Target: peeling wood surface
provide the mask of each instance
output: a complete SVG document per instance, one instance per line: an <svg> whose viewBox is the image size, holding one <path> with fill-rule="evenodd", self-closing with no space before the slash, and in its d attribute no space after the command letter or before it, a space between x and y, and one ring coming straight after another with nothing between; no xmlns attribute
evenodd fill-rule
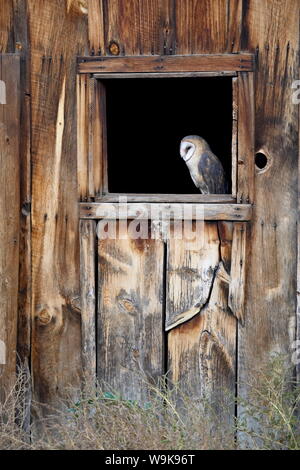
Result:
<svg viewBox="0 0 300 470"><path fill-rule="evenodd" d="M234 415L234 408L228 396L234 396L236 375L236 319L231 313L228 307L228 287L229 276L224 266L230 266L232 227L230 223L226 226L218 227L218 223L204 223L204 245L199 247L199 242L194 245L184 239L178 247L175 243L169 243L167 279L168 292L167 297L167 326L172 328L172 321L176 327L171 330L168 335L169 375L171 380L176 383L192 397L205 396L224 419L231 421ZM198 313L190 320L180 325L177 320L182 321L185 312L198 303Z"/></svg>
<svg viewBox="0 0 300 470"><path fill-rule="evenodd" d="M110 203L102 203L80 203L80 218L100 219L105 218L109 219L124 218L131 218L140 217L141 219L150 218L152 213L156 218L171 219L182 219L185 214L185 220L229 220L244 221L251 220L252 207L248 204L201 204L161 203L130 203L126 204Z"/></svg>
<svg viewBox="0 0 300 470"><path fill-rule="evenodd" d="M153 385L164 372L163 305L163 290L164 248L162 240L132 240L126 235L127 225L120 222L119 232L123 240L99 240L98 247L99 290L98 319L98 380L105 383L125 398L140 401L147 401L145 382L149 382Z"/></svg>
<svg viewBox="0 0 300 470"><path fill-rule="evenodd" d="M254 67L253 55L244 53L246 54L212 54L177 56L142 56L129 57L98 57L94 58L82 57L78 57L78 69L79 73L101 73L105 72L110 73L135 72L193 72L200 71L204 72L233 71L251 71Z"/></svg>
<svg viewBox="0 0 300 470"><path fill-rule="evenodd" d="M1 189L0 196L0 296L1 300L0 311L0 396L12 386L15 380L17 349L17 340L19 264L20 196L19 177L20 179L19 156L20 130L20 58L15 55L0 54L0 80L4 82L5 104L0 104L0 185Z"/></svg>
<svg viewBox="0 0 300 470"><path fill-rule="evenodd" d="M201 311L208 302L217 271L219 267L219 240L217 226L216 224L204 224L204 221L199 228L194 240L180 240L181 232L181 227L179 232L175 223L168 245L167 278L166 277L167 295L166 322L166 331L181 323L185 322ZM192 229L196 231L195 223Z"/></svg>

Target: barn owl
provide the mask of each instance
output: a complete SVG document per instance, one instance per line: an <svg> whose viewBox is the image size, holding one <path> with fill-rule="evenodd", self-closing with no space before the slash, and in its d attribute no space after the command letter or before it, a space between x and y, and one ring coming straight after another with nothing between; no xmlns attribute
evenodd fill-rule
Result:
<svg viewBox="0 0 300 470"><path fill-rule="evenodd" d="M211 150L207 142L202 138L195 135L183 137L180 146L180 154L189 169L191 177L196 187L204 194L223 194L227 193L227 184L224 170L221 163Z"/></svg>

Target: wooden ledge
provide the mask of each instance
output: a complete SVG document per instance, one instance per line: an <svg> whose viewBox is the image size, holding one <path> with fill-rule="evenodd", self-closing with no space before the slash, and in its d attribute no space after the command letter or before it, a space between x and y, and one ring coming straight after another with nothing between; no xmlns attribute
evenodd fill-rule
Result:
<svg viewBox="0 0 300 470"><path fill-rule="evenodd" d="M254 70L254 55L249 53L242 53L240 54L206 54L196 55L142 56L120 56L116 57L108 56L100 56L78 57L78 73L139 73L152 72L156 73L185 72L245 72Z"/></svg>
<svg viewBox="0 0 300 470"><path fill-rule="evenodd" d="M179 203L128 203L125 205L117 203L80 203L80 219L131 219L136 218L154 220L160 219L161 220L200 220L215 221L219 220L228 221L247 221L251 220L252 208L251 204L195 204L191 203L187 204Z"/></svg>

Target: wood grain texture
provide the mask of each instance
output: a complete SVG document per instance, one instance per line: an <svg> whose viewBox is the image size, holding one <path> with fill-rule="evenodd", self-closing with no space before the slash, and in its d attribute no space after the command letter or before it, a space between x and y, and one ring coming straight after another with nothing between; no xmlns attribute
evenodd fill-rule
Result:
<svg viewBox="0 0 300 470"><path fill-rule="evenodd" d="M77 75L77 154L78 180L79 200L84 201L93 200L101 195L103 190L107 187L106 138L106 101L104 85L99 81L86 75Z"/></svg>
<svg viewBox="0 0 300 470"><path fill-rule="evenodd" d="M77 168L78 190L79 201L87 201L89 198L89 155L89 85L90 78L86 75L77 75L76 81L77 101Z"/></svg>
<svg viewBox="0 0 300 470"><path fill-rule="evenodd" d="M238 144L237 167L237 203L253 203L254 197L254 169L255 123L254 96L254 74L251 72L247 73L239 73L238 82Z"/></svg>
<svg viewBox="0 0 300 470"><path fill-rule="evenodd" d="M101 0L88 0L87 6L88 8L88 33L90 54L92 55L95 54L100 55L105 53L105 31L104 8L104 2Z"/></svg>
<svg viewBox="0 0 300 470"><path fill-rule="evenodd" d="M146 55L160 53L162 45L162 40L160 36L163 32L163 28L167 28L170 23L170 17L168 13L169 0L162 2L158 0L128 0L125 2L121 0L113 0L106 3L105 16L105 25L106 23L105 33L106 53L109 55L113 54L128 55L137 55L142 54Z"/></svg>
<svg viewBox="0 0 300 470"><path fill-rule="evenodd" d="M118 79L146 78L182 78L211 77L220 77L237 76L237 72L232 72L220 71L218 72L161 72L163 73L155 72L148 72L144 73L138 72L125 73L127 72L117 73L106 73L108 72L100 73L96 73L92 76L97 79L104 80Z"/></svg>
<svg viewBox="0 0 300 470"><path fill-rule="evenodd" d="M225 266L230 266L232 227L231 223L221 230L217 224L208 222L204 227L204 243L191 243L184 239L180 245L172 242L168 243L168 259L167 282L168 289L167 300L167 321L171 321L173 313L186 312L197 305L198 312L191 320L175 327L168 333L169 376L172 381L179 384L182 390L187 392L192 397L205 397L219 413L219 417L232 422L234 414L234 407L228 396L234 396L235 391L236 363L236 320L228 308L228 275Z"/></svg>
<svg viewBox="0 0 300 470"><path fill-rule="evenodd" d="M88 154L88 197L91 198L101 195L103 178L103 140L106 139L106 132L104 132L106 115L105 109L101 109L103 101L105 97L102 83L92 78L88 80L88 127L89 139Z"/></svg>
<svg viewBox="0 0 300 470"><path fill-rule="evenodd" d="M68 386L78 386L81 372L81 325L79 295L79 247L77 202L78 198L76 154L76 70L75 55L86 52L87 38L86 15L80 9L68 8L68 3L56 0L49 2L29 0L28 5L28 16L30 36L31 83L32 103L32 289L32 320L33 324L32 341L32 370L34 382L34 397L39 401L57 404L58 395L62 394Z"/></svg>
<svg viewBox="0 0 300 470"><path fill-rule="evenodd" d="M19 263L20 193L19 177L20 179L19 154L20 132L20 58L13 54L0 54L0 80L4 82L5 104L0 104L0 165L1 169L0 178L0 242L1 246L0 255L0 296L1 300L0 313L0 353L1 357L0 372L0 395L11 388L14 384L16 376L17 323L18 319L18 299Z"/></svg>
<svg viewBox="0 0 300 470"><path fill-rule="evenodd" d="M241 54L209 54L165 56L153 56L99 57L78 57L78 73L106 73L153 72L207 72L230 71L234 72L239 71L250 71L254 69L253 55L245 53Z"/></svg>
<svg viewBox="0 0 300 470"><path fill-rule="evenodd" d="M228 194L222 195L217 194L215 195L191 194L149 194L131 193L127 194L117 193L108 193L103 195L99 198L95 198L95 202L119 202L121 197L126 197L128 202L133 202L137 203L141 202L166 203L174 202L189 203L204 203L208 204L215 203L219 204L224 203L232 203L236 202L236 198Z"/></svg>
<svg viewBox="0 0 300 470"><path fill-rule="evenodd" d="M120 221L119 232L123 239L119 240L106 239L100 240L98 245L99 265L98 341L98 380L103 381L125 398L141 401L147 401L147 393L144 381L154 384L164 371L163 357L164 353L163 336L163 289L164 249L162 240L151 240L131 239L126 233L127 228Z"/></svg>
<svg viewBox="0 0 300 470"><path fill-rule="evenodd" d="M246 266L247 260L246 253L247 231L247 223L235 223L234 225L232 245L232 255L230 276L229 295L229 300L228 304L235 317L242 323L244 322L245 292L246 284Z"/></svg>
<svg viewBox="0 0 300 470"><path fill-rule="evenodd" d="M92 385L96 383L96 284L96 222L87 220L85 221L80 221L80 275L81 297L81 311L82 359L84 378L87 384Z"/></svg>
<svg viewBox="0 0 300 470"><path fill-rule="evenodd" d="M11 53L15 52L14 35L14 6L12 0L0 0L0 9L1 13L0 18L0 53Z"/></svg>
<svg viewBox="0 0 300 470"><path fill-rule="evenodd" d="M177 203L130 203L126 204L112 203L80 203L80 218L100 219L105 218L109 219L122 218L133 218L137 217L144 218L156 218L160 217L164 219L169 219L170 217L174 219L196 220L213 220L244 221L251 220L252 206L248 204L219 204L215 203L209 204L197 204L189 203L185 204Z"/></svg>
<svg viewBox="0 0 300 470"><path fill-rule="evenodd" d="M251 0L245 7L243 15L243 40L242 47L254 51L257 47L257 63L255 95L256 121L256 151L263 149L269 157L269 164L265 170L256 169L255 180L255 197L254 218L252 223L248 256L247 289L245 311L245 327L239 326L239 358L239 394L247 398L247 385L250 376L275 353L291 354L290 347L295 337L295 329L289 327L294 323L296 308L296 231L297 209L297 177L296 172L298 153L298 108L291 102L291 83L298 77L299 39L299 2L288 0L265 2Z"/></svg>
<svg viewBox="0 0 300 470"><path fill-rule="evenodd" d="M32 309L31 300L32 296L31 255L31 185L32 181L31 174L31 95L30 74L28 18L28 4L22 0L13 0L15 52L19 54L20 58L20 103L21 107L20 130L20 202L21 212L20 227L19 274L18 319L17 361L22 367L29 379L30 376L31 336L31 313ZM24 387L26 391L23 402L25 419L23 425L28 432L30 426L31 380L25 380Z"/></svg>
<svg viewBox="0 0 300 470"><path fill-rule="evenodd" d="M177 41L176 53L183 54L216 53L235 52L240 50L242 7L242 0L188 0L176 0L175 4L176 18L176 43Z"/></svg>
<svg viewBox="0 0 300 470"><path fill-rule="evenodd" d="M231 148L232 156L232 160L231 183L231 192L234 197L236 197L237 191L237 176L238 154L237 156L238 150L238 78L233 76L232 83L232 144Z"/></svg>

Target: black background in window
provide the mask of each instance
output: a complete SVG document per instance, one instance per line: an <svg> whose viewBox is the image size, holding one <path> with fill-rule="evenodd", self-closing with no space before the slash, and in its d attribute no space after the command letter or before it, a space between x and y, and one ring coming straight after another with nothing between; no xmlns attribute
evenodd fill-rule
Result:
<svg viewBox="0 0 300 470"><path fill-rule="evenodd" d="M198 134L207 140L215 154L220 158L226 171L229 183L231 178L232 103L232 79L227 77L204 78L120 79L105 80L107 95L107 134L108 156L108 178L109 192L120 193L147 193L200 194L191 179L186 165L179 155L180 141L185 135Z"/></svg>

